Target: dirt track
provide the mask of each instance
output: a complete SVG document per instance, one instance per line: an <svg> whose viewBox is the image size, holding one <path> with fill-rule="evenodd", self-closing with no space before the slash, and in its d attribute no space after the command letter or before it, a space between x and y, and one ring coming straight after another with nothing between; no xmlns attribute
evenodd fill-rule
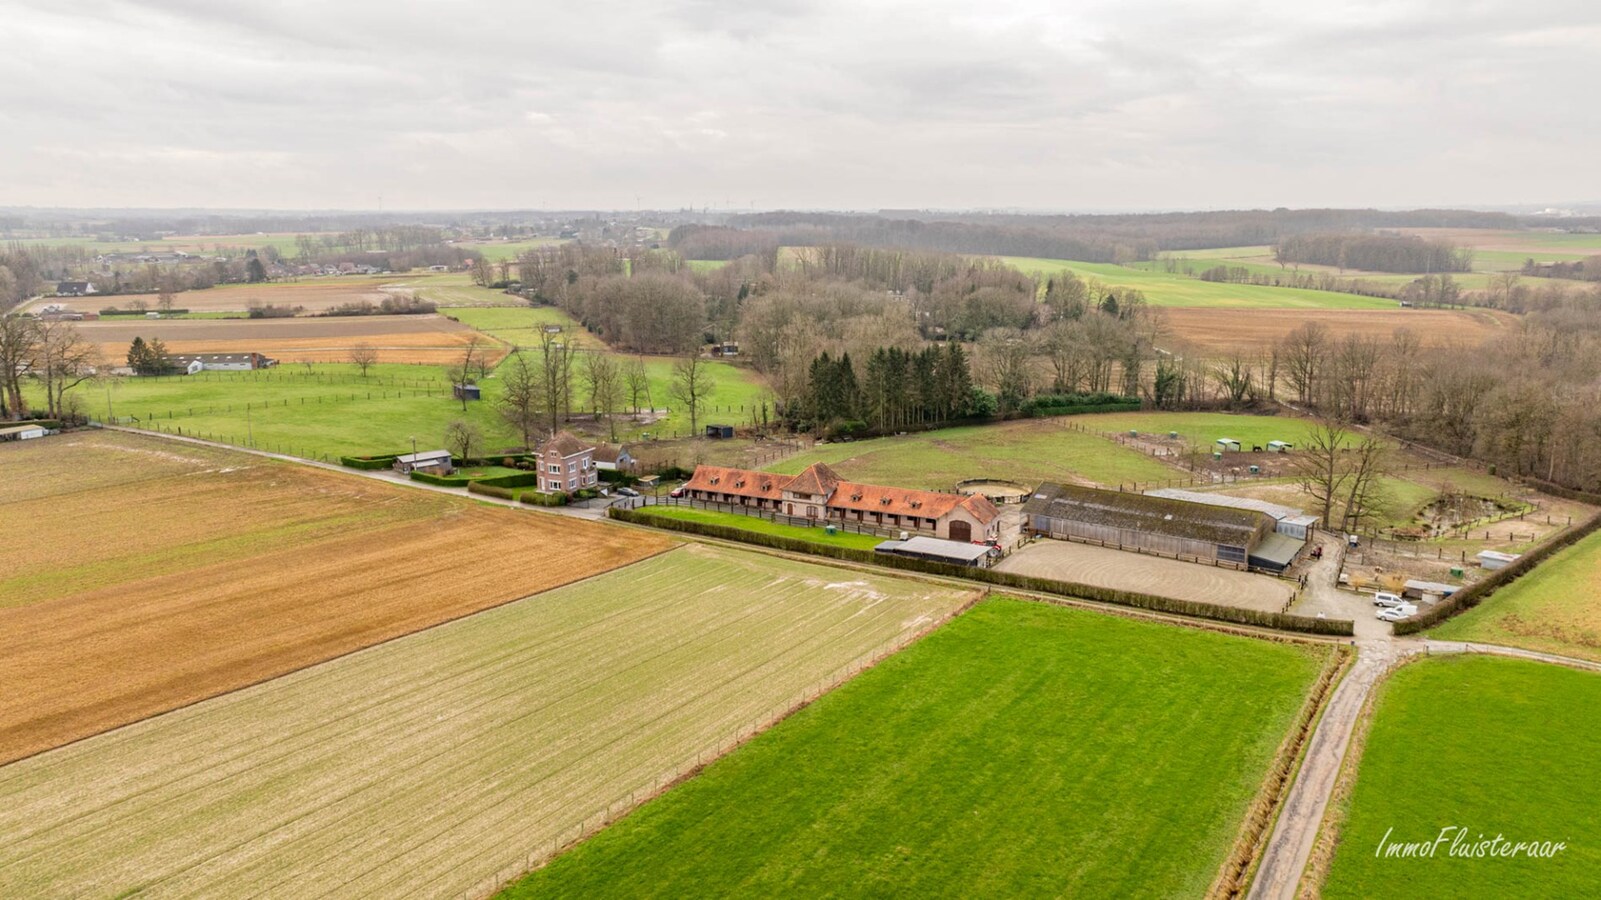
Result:
<svg viewBox="0 0 1601 900"><path fill-rule="evenodd" d="M1221 352L1239 349L1253 352L1265 349L1310 320L1322 323L1336 340L1352 334L1388 341L1396 329L1409 328L1426 347L1458 343L1472 346L1479 344L1516 320L1506 314L1484 310L1292 310L1203 308L1174 308L1163 310L1168 328L1163 340L1187 344L1205 351Z"/></svg>
<svg viewBox="0 0 1601 900"><path fill-rule="evenodd" d="M1282 610L1292 590L1290 584L1267 576L1071 542L1042 539L1010 555L995 568L1002 571L1148 593L1205 603L1276 612Z"/></svg>

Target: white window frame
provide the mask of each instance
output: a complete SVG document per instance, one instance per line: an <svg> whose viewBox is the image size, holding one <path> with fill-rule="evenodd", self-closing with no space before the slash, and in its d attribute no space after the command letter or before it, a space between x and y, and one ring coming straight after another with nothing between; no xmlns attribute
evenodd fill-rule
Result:
<svg viewBox="0 0 1601 900"><path fill-rule="evenodd" d="M547 468L548 470L548 474L557 475L561 475L561 467L557 464L549 464Z"/></svg>

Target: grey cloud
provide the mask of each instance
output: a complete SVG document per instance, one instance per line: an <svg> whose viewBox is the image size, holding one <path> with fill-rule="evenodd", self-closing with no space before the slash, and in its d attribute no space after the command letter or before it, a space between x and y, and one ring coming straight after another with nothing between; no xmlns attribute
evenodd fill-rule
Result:
<svg viewBox="0 0 1601 900"><path fill-rule="evenodd" d="M984 5L948 0L901 2L682 0L631 3L216 2L103 0L90 4L11 0L0 77L13 87L0 107L0 204L87 205L371 206L381 193L389 207L633 206L635 196L661 207L734 200L770 207L997 206L1044 208L1181 208L1252 205L1391 205L1549 200L1595 193L1590 167L1601 126L1575 93L1601 81L1601 61L1586 36L1601 34L1601 12L1592 3L1496 0L1469 4L1410 0L1349 4L1087 2Z"/></svg>

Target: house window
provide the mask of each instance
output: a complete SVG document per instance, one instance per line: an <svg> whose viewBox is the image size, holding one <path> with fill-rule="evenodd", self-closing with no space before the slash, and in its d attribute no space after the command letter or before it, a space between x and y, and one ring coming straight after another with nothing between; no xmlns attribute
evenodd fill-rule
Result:
<svg viewBox="0 0 1601 900"><path fill-rule="evenodd" d="M577 471L577 462L569 462L567 465L568 472L573 473Z"/></svg>
<svg viewBox="0 0 1601 900"><path fill-rule="evenodd" d="M576 488L576 479L568 479L568 488L572 489Z"/></svg>
<svg viewBox="0 0 1601 900"><path fill-rule="evenodd" d="M550 464L548 467L548 472L551 474L555 474L559 475L561 472L560 466L556 464Z"/></svg>

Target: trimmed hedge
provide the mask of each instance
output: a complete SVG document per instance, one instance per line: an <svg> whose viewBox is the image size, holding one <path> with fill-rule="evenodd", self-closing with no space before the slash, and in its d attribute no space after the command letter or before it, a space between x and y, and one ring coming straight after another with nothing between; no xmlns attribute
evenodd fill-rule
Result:
<svg viewBox="0 0 1601 900"><path fill-rule="evenodd" d="M511 488L537 486L540 479L540 474L536 472L524 472L517 474L494 476L475 480L476 482L483 485L501 488Z"/></svg>
<svg viewBox="0 0 1601 900"><path fill-rule="evenodd" d="M485 495L510 500L516 499L516 491L512 488L485 484L486 479L478 479L467 485L468 493Z"/></svg>
<svg viewBox="0 0 1601 900"><path fill-rule="evenodd" d="M353 457L347 456L340 457L340 465L360 470L376 470L390 468L400 454L389 454L385 455L373 455Z"/></svg>
<svg viewBox="0 0 1601 900"><path fill-rule="evenodd" d="M1434 626L1459 613L1477 605L1496 591L1526 574L1543 561L1601 528L1601 513L1586 522L1544 545L1521 555L1518 559L1483 579L1443 599L1433 609L1394 623L1394 633L1398 636L1412 634ZM1586 502L1601 501L1591 495L1592 499Z"/></svg>
<svg viewBox="0 0 1601 900"><path fill-rule="evenodd" d="M1033 577L991 569L927 561L841 546L821 544L783 536L754 532L729 526L685 520L652 517L635 510L610 507L607 515L622 521L770 547L778 549L988 583L1000 586L1245 625L1263 626L1312 634L1352 636L1353 622L1218 606L1155 595Z"/></svg>
<svg viewBox="0 0 1601 900"><path fill-rule="evenodd" d="M568 500L565 494L540 491L525 491L520 498L522 503L540 506L563 506L567 504Z"/></svg>
<svg viewBox="0 0 1601 900"><path fill-rule="evenodd" d="M483 480L466 476L441 476L419 471L413 471L409 474L411 479L426 484L449 487L467 487L474 481Z"/></svg>

